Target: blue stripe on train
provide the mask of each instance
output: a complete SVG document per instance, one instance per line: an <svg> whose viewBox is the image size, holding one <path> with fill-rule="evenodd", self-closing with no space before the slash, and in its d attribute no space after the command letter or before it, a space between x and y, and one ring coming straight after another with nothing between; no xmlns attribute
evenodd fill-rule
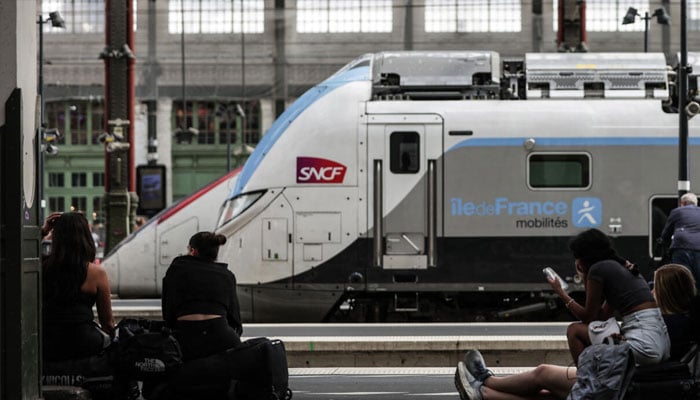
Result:
<svg viewBox="0 0 700 400"><path fill-rule="evenodd" d="M255 171L266 155L292 122L302 113L315 102L332 91L350 82L361 81L370 79L370 71L368 66L355 68L349 70L332 76L332 77L307 91L288 108L279 117L265 134L257 145L254 151L250 156L244 166L228 199L230 199L242 193L243 189Z"/></svg>
<svg viewBox="0 0 700 400"><path fill-rule="evenodd" d="M578 137L574 138L560 137L549 137L545 138L534 138L537 146L644 146L678 146L678 138L670 137L588 137L584 138ZM475 138L462 141L451 147L449 151L455 150L462 147L486 147L509 146L522 146L524 142L528 138ZM700 145L700 138L689 138L688 144L692 145Z"/></svg>

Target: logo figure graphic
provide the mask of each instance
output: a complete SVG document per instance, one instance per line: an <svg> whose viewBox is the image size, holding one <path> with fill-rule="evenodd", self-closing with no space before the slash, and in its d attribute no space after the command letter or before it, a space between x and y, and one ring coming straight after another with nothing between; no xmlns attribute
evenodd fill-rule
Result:
<svg viewBox="0 0 700 400"><path fill-rule="evenodd" d="M575 198L572 203L572 222L575 227L590 228L600 226L602 219L602 204L599 198L594 198Z"/></svg>

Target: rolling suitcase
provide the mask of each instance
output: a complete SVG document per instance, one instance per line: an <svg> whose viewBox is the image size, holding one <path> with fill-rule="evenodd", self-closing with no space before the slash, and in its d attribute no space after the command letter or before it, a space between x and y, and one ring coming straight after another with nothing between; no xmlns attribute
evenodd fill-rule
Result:
<svg viewBox="0 0 700 400"><path fill-rule="evenodd" d="M278 339L270 339L261 337L247 340L235 349L229 351L230 360L236 367L236 373L233 378L236 382L232 387L231 397L237 400L267 399L274 400L288 400L292 398L292 392L288 385L288 367L284 343Z"/></svg>

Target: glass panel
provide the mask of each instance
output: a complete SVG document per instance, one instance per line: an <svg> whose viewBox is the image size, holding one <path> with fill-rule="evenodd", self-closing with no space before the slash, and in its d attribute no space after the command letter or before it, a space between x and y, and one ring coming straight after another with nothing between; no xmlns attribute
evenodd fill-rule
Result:
<svg viewBox="0 0 700 400"><path fill-rule="evenodd" d="M87 145L87 102L81 101L76 101L70 105L70 124L71 144L76 145Z"/></svg>
<svg viewBox="0 0 700 400"><path fill-rule="evenodd" d="M584 154L532 154L529 158L529 186L533 188L585 188L589 186L590 178L590 158Z"/></svg>
<svg viewBox="0 0 700 400"><path fill-rule="evenodd" d="M104 126L104 105L102 101L93 101L91 105L91 144L101 144L99 141L99 136L105 131Z"/></svg>
<svg viewBox="0 0 700 400"><path fill-rule="evenodd" d="M688 19L687 28L690 30L700 30L700 0L687 0L687 13Z"/></svg>
<svg viewBox="0 0 700 400"><path fill-rule="evenodd" d="M65 201L63 197L49 197L49 212L64 212L65 210Z"/></svg>
<svg viewBox="0 0 700 400"><path fill-rule="evenodd" d="M326 33L331 32L335 33L352 32L391 32L393 28L393 12L391 0L297 0L297 32L304 33Z"/></svg>
<svg viewBox="0 0 700 400"><path fill-rule="evenodd" d="M416 173L420 170L420 155L419 134L416 132L393 132L390 138L390 171L397 174Z"/></svg>
<svg viewBox="0 0 700 400"><path fill-rule="evenodd" d="M92 186L95 187L104 187L105 177L105 173L103 172L93 172L92 177Z"/></svg>
<svg viewBox="0 0 700 400"><path fill-rule="evenodd" d="M83 213L86 209L87 202L87 198L83 196L78 196L76 197L71 197L71 211L75 212L79 211L83 211Z"/></svg>
<svg viewBox="0 0 700 400"><path fill-rule="evenodd" d="M215 144L215 137L216 133L215 118L216 103L212 102L201 103L197 103L196 107L197 111L197 129L199 130L198 139L198 144Z"/></svg>
<svg viewBox="0 0 700 400"><path fill-rule="evenodd" d="M61 102L47 102L45 105L45 120L47 129L58 129L61 135L57 140L57 144L65 144L65 119L66 115L65 110L65 103Z"/></svg>
<svg viewBox="0 0 700 400"><path fill-rule="evenodd" d="M72 173L71 176L71 181L72 187L83 187L87 186L86 175L86 173Z"/></svg>
<svg viewBox="0 0 700 400"><path fill-rule="evenodd" d="M64 173L49 173L48 176L48 186L51 187L64 187L65 185Z"/></svg>
<svg viewBox="0 0 700 400"><path fill-rule="evenodd" d="M521 0L426 0L425 13L425 32L518 32L522 31L521 10Z"/></svg>
<svg viewBox="0 0 700 400"><path fill-rule="evenodd" d="M168 27L169 33L182 33L182 15L184 10L185 33L201 33L205 34L220 33L238 33L242 31L246 33L264 33L264 0L170 0L168 4Z"/></svg>

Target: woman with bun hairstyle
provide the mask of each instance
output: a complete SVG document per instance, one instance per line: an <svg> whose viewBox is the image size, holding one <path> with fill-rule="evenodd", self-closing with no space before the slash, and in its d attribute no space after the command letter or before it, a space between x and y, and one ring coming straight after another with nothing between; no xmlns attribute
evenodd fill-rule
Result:
<svg viewBox="0 0 700 400"><path fill-rule="evenodd" d="M184 360L188 360L206 357L239 345L242 328L239 305L236 292L236 278L224 263L216 262L220 246L226 242L226 238L222 235L211 232L200 232L190 237L187 255L177 257L172 262L163 280L162 303L163 318L168 326L173 329L182 349Z"/></svg>
<svg viewBox="0 0 700 400"><path fill-rule="evenodd" d="M42 261L43 274L42 278L43 284L42 307L43 317L43 358L48 361L60 361L90 357L101 353L111 342L115 330L112 313L110 287L106 271L95 263L96 250L87 219L82 213L72 212L68 213L52 213L46 220L42 230L42 236L51 238L51 252ZM96 306L98 317L101 327L94 323L93 306Z"/></svg>

